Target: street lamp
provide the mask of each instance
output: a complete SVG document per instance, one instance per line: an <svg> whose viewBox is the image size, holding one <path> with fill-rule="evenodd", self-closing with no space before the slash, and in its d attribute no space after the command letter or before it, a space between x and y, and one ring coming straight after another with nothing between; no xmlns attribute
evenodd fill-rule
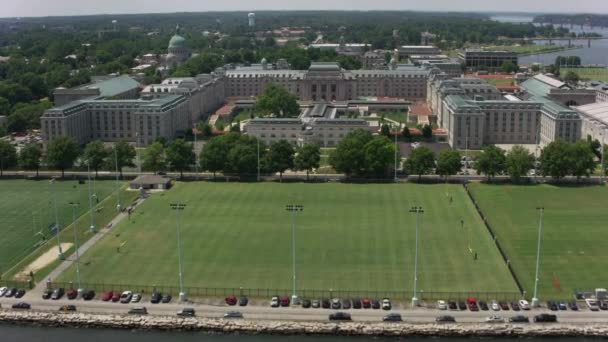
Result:
<svg viewBox="0 0 608 342"><path fill-rule="evenodd" d="M412 302L411 300L412 307L416 307L418 303L417 292L417 276L418 254L419 228L420 220L420 214L424 212L423 207L413 207L408 211L411 213L416 213L416 224L415 247L415 252L414 275L414 284Z"/></svg>
<svg viewBox="0 0 608 342"><path fill-rule="evenodd" d="M91 187L90 166L90 160L87 160L87 174L88 180L87 185L88 183L88 197L89 201L90 219L90 231L94 234L96 230L94 220L93 208L92 199Z"/></svg>
<svg viewBox="0 0 608 342"><path fill-rule="evenodd" d="M397 174L397 166L398 168L397 159L398 148L397 139L397 133L394 134L395 140L395 146L394 165L394 180L397 184L398 181Z"/></svg>
<svg viewBox="0 0 608 342"><path fill-rule="evenodd" d="M540 253L541 243L541 239L542 227L544 207L538 207L535 209L539 210L540 216L539 220L538 237L537 251L536 266L535 276L534 291L534 295L532 299L532 303L531 303L533 307L539 307L539 300L537 294L537 290L539 278L538 279L539 269Z"/></svg>
<svg viewBox="0 0 608 342"><path fill-rule="evenodd" d="M114 142L114 146L115 166L115 172L117 191L117 205L116 207L118 212L122 211L121 210L121 206L120 189L119 179L118 168L117 147L116 142L115 144Z"/></svg>
<svg viewBox="0 0 608 342"><path fill-rule="evenodd" d="M292 303L297 305L298 299L296 289L296 248L295 225L295 213L303 211L303 205L297 204L287 204L285 210L292 213L292 256L293 286Z"/></svg>
<svg viewBox="0 0 608 342"><path fill-rule="evenodd" d="M199 158L195 158L196 161L195 164L195 168L197 182L199 179L199 163L197 159ZM197 130L194 130L193 128L194 136L194 146L193 148L196 152L197 138Z"/></svg>
<svg viewBox="0 0 608 342"><path fill-rule="evenodd" d="M257 180L259 183L260 179L260 142L258 137L257 139Z"/></svg>
<svg viewBox="0 0 608 342"><path fill-rule="evenodd" d="M181 249L181 229L180 225L181 221L181 213L185 208L187 204L179 203L171 203L170 205L171 209L177 211L177 234L178 256L179 278L180 291L179 296L180 302L186 302L186 294L183 287L183 274L182 270Z"/></svg>
<svg viewBox="0 0 608 342"><path fill-rule="evenodd" d="M81 279L80 274L79 263L80 265L79 256L79 246L77 234L77 227L76 220L75 211L79 204L78 202L69 202L70 207L71 205L72 211L72 222L74 234L74 238L76 258L77 281L78 287L77 292L78 290L78 295L81 296L82 292Z"/></svg>
<svg viewBox="0 0 608 342"><path fill-rule="evenodd" d="M50 183L51 193L52 191L53 202L55 217L55 227L56 239L58 250L58 257L60 260L64 260L65 258L63 254L60 242L59 235L59 226L58 215L57 202L56 193L54 185L55 183L55 179L51 179Z"/></svg>

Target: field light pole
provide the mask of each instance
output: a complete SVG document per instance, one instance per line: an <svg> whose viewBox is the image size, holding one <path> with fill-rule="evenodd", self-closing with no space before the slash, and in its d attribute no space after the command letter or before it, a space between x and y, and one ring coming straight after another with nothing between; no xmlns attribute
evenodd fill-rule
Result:
<svg viewBox="0 0 608 342"><path fill-rule="evenodd" d="M415 252L414 275L414 284L412 302L411 300L412 307L416 307L418 303L417 292L417 275L418 253L419 230L420 220L420 214L424 212L423 207L413 207L408 211L416 214L416 224L415 247Z"/></svg>
<svg viewBox="0 0 608 342"><path fill-rule="evenodd" d="M94 234L96 230L94 220L93 208L92 199L91 187L90 166L90 160L87 160L87 174L88 180L87 185L88 183L88 197L89 201L90 219L90 231Z"/></svg>
<svg viewBox="0 0 608 342"><path fill-rule="evenodd" d="M197 182L199 179L199 164L198 160L196 160L195 165L195 169ZM197 140L197 130L193 130L195 129L191 130L194 132L194 145L193 150L196 150ZM199 158L194 158L197 159L198 159ZM196 157L196 154L195 155Z"/></svg>
<svg viewBox="0 0 608 342"><path fill-rule="evenodd" d="M604 152L605 148L604 144L605 138L605 130L601 132L602 140L602 141L600 145L601 151L601 159L600 164L601 162L601 168L600 183L603 184L604 182L606 172L604 160Z"/></svg>
<svg viewBox="0 0 608 342"><path fill-rule="evenodd" d="M539 210L540 214L539 222L538 235L537 253L536 264L535 278L534 289L534 294L532 299L532 303L531 303L533 307L539 307L539 300L537 294L537 290L539 278L539 265L540 257L541 239L542 227L544 207L538 207L535 209Z"/></svg>
<svg viewBox="0 0 608 342"><path fill-rule="evenodd" d="M286 210L292 213L292 252L293 274L293 286L292 303L295 304L299 301L298 300L296 289L296 248L295 225L295 213L303 211L303 205L295 204L286 204Z"/></svg>
<svg viewBox="0 0 608 342"><path fill-rule="evenodd" d="M394 165L394 180L397 184L398 181L397 174L397 166L398 168L397 160L398 148L397 139L397 135L396 133L394 134L395 138L395 146Z"/></svg>
<svg viewBox="0 0 608 342"><path fill-rule="evenodd" d="M79 265L80 264L79 257L79 246L77 234L76 219L75 211L79 204L78 202L69 202L70 207L71 205L72 211L72 222L74 234L74 238L76 258L76 263L77 279L78 289L77 287L78 295L81 296L82 292L81 279Z"/></svg>
<svg viewBox="0 0 608 342"><path fill-rule="evenodd" d="M259 183L260 179L260 146L259 137L257 140L257 180Z"/></svg>
<svg viewBox="0 0 608 342"><path fill-rule="evenodd" d="M181 229L180 225L181 221L181 213L185 208L187 204L179 203L171 203L170 208L177 211L177 233L178 255L179 279L180 290L179 297L180 302L185 302L187 298L183 286L183 276L181 254Z"/></svg>
<svg viewBox="0 0 608 342"><path fill-rule="evenodd" d="M55 179L51 179L50 183L50 187L52 192L53 202L55 217L55 224L56 240L58 248L58 257L60 260L64 260L65 258L63 254L60 242L59 235L59 227L58 214L57 203L56 192L54 184L55 184Z"/></svg>
<svg viewBox="0 0 608 342"><path fill-rule="evenodd" d="M119 181L118 166L117 150L117 146L115 142L114 146L115 166L116 185L117 187L117 205L116 207L118 212L122 211L121 210L121 206L120 189Z"/></svg>

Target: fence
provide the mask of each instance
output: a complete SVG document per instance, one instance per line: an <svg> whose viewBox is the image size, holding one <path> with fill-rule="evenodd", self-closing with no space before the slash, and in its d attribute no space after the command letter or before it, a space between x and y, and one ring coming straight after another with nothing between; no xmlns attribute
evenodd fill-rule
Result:
<svg viewBox="0 0 608 342"><path fill-rule="evenodd" d="M23 281L5 280L0 280L0 287L16 288L21 289L29 289L33 288L33 284L31 282L27 281Z"/></svg>
<svg viewBox="0 0 608 342"><path fill-rule="evenodd" d="M207 298L211 297L222 298L229 296L246 296L252 298L269 298L273 296L289 296L293 293L291 289L251 288L216 288L194 287L183 287L189 297ZM302 298L388 298L396 300L410 300L412 296L412 291L389 291L355 290L317 289L303 289L298 291L298 296ZM516 300L522 298L519 292L452 292L430 291L420 291L418 295L419 299L429 301L442 299L465 300L470 297L489 300L493 299L500 300ZM98 294L104 291L123 291L127 290L144 294L149 294L156 290L176 297L179 293L179 287L162 285L140 285L118 284L88 283L82 283L81 286L86 289L93 290ZM53 282L50 286L68 288L77 286L71 282Z"/></svg>

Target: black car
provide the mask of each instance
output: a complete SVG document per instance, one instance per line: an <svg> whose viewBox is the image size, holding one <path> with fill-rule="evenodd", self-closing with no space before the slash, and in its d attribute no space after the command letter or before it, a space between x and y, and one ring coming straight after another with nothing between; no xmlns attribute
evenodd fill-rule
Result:
<svg viewBox="0 0 608 342"><path fill-rule="evenodd" d="M162 297L161 302L164 303L169 303L171 301L172 297L170 294L164 294Z"/></svg>
<svg viewBox="0 0 608 342"><path fill-rule="evenodd" d="M82 294L82 296L83 300L87 301L92 300L95 296L95 292L92 290L87 290L85 289Z"/></svg>
<svg viewBox="0 0 608 342"><path fill-rule="evenodd" d="M322 299L321 304L322 308L327 309L329 309L331 307L331 303L330 300L325 298L326 299Z"/></svg>
<svg viewBox="0 0 608 342"><path fill-rule="evenodd" d="M570 301L569 303L568 301L568 306L570 310L577 311L578 311L579 308L578 307L577 303L574 301Z"/></svg>
<svg viewBox="0 0 608 342"><path fill-rule="evenodd" d="M27 303L23 302L19 302L12 305L13 310L14 309L30 309L31 307L31 305Z"/></svg>
<svg viewBox="0 0 608 342"><path fill-rule="evenodd" d="M504 311L508 311L509 310L509 306L507 302L501 301L499 303L500 308Z"/></svg>
<svg viewBox="0 0 608 342"><path fill-rule="evenodd" d="M536 315L534 318L534 322L557 322L557 317L556 315L543 313L543 314Z"/></svg>
<svg viewBox="0 0 608 342"><path fill-rule="evenodd" d="M342 308L345 309L350 309L351 307L351 301L348 299L344 299L342 302Z"/></svg>
<svg viewBox="0 0 608 342"><path fill-rule="evenodd" d="M63 288L57 288L53 290L51 297L52 300L58 300L62 298L65 292Z"/></svg>
<svg viewBox="0 0 608 342"><path fill-rule="evenodd" d="M480 309L484 311L488 311L489 309L489 308L486 302L484 301L479 301L479 305Z"/></svg>
<svg viewBox="0 0 608 342"><path fill-rule="evenodd" d="M311 306L311 301L308 299L304 299L302 302L302 307L305 308L310 308Z"/></svg>
<svg viewBox="0 0 608 342"><path fill-rule="evenodd" d="M22 289L18 289L15 294L15 298L21 298L25 295L26 291Z"/></svg>
<svg viewBox="0 0 608 342"><path fill-rule="evenodd" d="M248 298L245 296L241 296L239 299L239 306L247 306L248 302Z"/></svg>
<svg viewBox="0 0 608 342"><path fill-rule="evenodd" d="M194 317L195 315L195 309L191 308L183 308L177 312L177 316L188 317Z"/></svg>
<svg viewBox="0 0 608 342"><path fill-rule="evenodd" d="M458 309L461 310L466 310L467 308L466 303L463 301L459 301L458 304Z"/></svg>
<svg viewBox="0 0 608 342"><path fill-rule="evenodd" d="M161 293L157 291L153 291L152 295L151 296L151 303L155 304L159 303L162 299L162 295Z"/></svg>
<svg viewBox="0 0 608 342"><path fill-rule="evenodd" d="M509 322L518 323L527 323L529 322L529 318L526 316L521 315L517 315L510 318L509 317Z"/></svg>
<svg viewBox="0 0 608 342"><path fill-rule="evenodd" d="M598 305L601 310L608 310L608 302L603 300L601 301L599 301Z"/></svg>
<svg viewBox="0 0 608 342"><path fill-rule="evenodd" d="M50 289L45 289L42 295L42 298L46 300L50 299L51 296L53 291Z"/></svg>
<svg viewBox="0 0 608 342"><path fill-rule="evenodd" d="M339 321L351 321L351 315L347 313L341 312L337 312L329 315L329 320L332 321L336 320Z"/></svg>
<svg viewBox="0 0 608 342"><path fill-rule="evenodd" d="M452 300L448 300L448 309L451 310L457 310L457 304L456 302Z"/></svg>
<svg viewBox="0 0 608 342"><path fill-rule="evenodd" d="M443 316L441 316L437 317L435 321L438 323L451 323L456 322L455 318L453 316L445 315Z"/></svg>
<svg viewBox="0 0 608 342"><path fill-rule="evenodd" d="M518 303L515 301L514 301L510 303L511 305L512 310L516 311L520 311L520 307Z"/></svg>
<svg viewBox="0 0 608 342"><path fill-rule="evenodd" d="M388 322L398 322L402 321L402 318L400 314L396 313L391 313L383 317L383 321Z"/></svg>
<svg viewBox="0 0 608 342"><path fill-rule="evenodd" d="M565 302L561 301L558 304L559 311L560 310L567 310L567 306ZM606 308L607 310L608 308L608 303ZM601 309L601 306L600 307Z"/></svg>
<svg viewBox="0 0 608 342"><path fill-rule="evenodd" d="M554 301L548 301L547 304L547 308L552 311L558 311L558 306L556 302Z"/></svg>
<svg viewBox="0 0 608 342"><path fill-rule="evenodd" d="M17 288L16 288L12 287L14 288L9 288L5 294L5 297L14 297L17 291Z"/></svg>
<svg viewBox="0 0 608 342"><path fill-rule="evenodd" d="M372 299L371 304L372 309L380 309L380 303L378 299Z"/></svg>
<svg viewBox="0 0 608 342"><path fill-rule="evenodd" d="M362 307L362 303L360 299L358 298L354 298L352 301L352 305L353 309L361 309Z"/></svg>

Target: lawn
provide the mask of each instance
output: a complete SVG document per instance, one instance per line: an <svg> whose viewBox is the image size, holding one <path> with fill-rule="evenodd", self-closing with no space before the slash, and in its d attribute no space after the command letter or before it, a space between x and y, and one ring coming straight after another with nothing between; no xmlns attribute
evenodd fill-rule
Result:
<svg viewBox="0 0 608 342"><path fill-rule="evenodd" d="M585 80L593 80L597 81L608 82L608 68L595 67L579 68L572 68L560 67L560 72L562 75L566 75L568 71L572 71L579 75L579 78Z"/></svg>
<svg viewBox="0 0 608 342"><path fill-rule="evenodd" d="M493 50L514 52L520 55L525 55L541 53L546 53L555 51L559 51L568 49L568 46L550 45L500 45L496 46L489 46L483 47L484 50L493 51Z"/></svg>
<svg viewBox="0 0 608 342"><path fill-rule="evenodd" d="M124 221L82 257L81 277L85 283L146 284L173 286L177 284L176 214L168 205L179 200L187 204L182 219L184 285L194 287L231 287L289 289L292 281L291 216L284 208L287 203L304 204L304 211L297 215L297 246L298 288L305 289L364 290L408 291L412 289L415 237L415 215L408 211L414 204L423 206L421 229L418 290L426 291L493 291L516 292L516 287L473 206L461 186L454 185L380 184L356 184L202 183L179 183L166 193L152 195L133 215L130 222ZM62 275L60 281L75 280L75 271L73 267ZM469 239L479 258L475 261L469 250ZM461 218L465 223L465 231L461 227Z"/></svg>
<svg viewBox="0 0 608 342"><path fill-rule="evenodd" d="M0 180L0 186L2 197L0 197L0 212L2 216L0 227L0 272L4 272L34 250L42 241L42 234L48 239L53 236L48 228L55 220L50 184L48 180ZM88 184L80 184L74 180L56 182L57 207L60 227L64 228L72 222L72 212L68 202L80 202L76 213L77 217L88 211L89 204L88 199ZM108 196L116 187L115 181L95 181L95 191L100 200Z"/></svg>
<svg viewBox="0 0 608 342"><path fill-rule="evenodd" d="M608 202L608 190L604 187L559 187L548 185L533 186L491 185L472 184L470 188L482 211L495 231L500 243L511 260L517 276L522 282L530 298L532 297L538 236L539 214L535 207L544 206L544 212L539 279L539 299L572 298L573 289L586 288L607 287L608 275L605 268L605 261L608 257L608 231L605 226L608 221L608 212L605 207Z"/></svg>
<svg viewBox="0 0 608 342"><path fill-rule="evenodd" d="M514 84L514 82L513 78L484 78L484 81L495 86L510 86Z"/></svg>

